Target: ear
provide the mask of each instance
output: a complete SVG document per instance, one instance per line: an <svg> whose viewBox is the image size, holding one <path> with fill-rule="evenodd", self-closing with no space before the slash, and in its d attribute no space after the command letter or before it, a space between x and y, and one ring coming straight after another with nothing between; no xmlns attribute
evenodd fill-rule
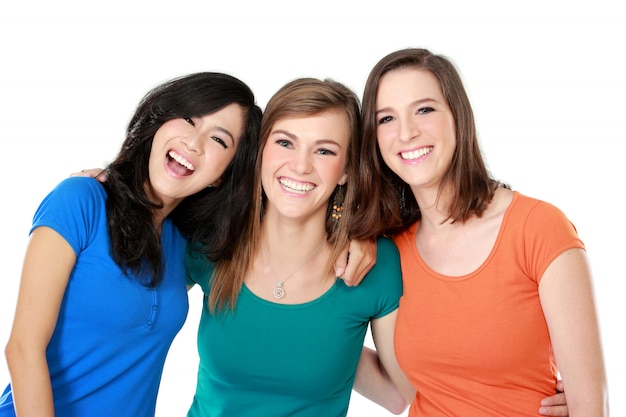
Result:
<svg viewBox="0 0 626 417"><path fill-rule="evenodd" d="M338 182L338 185L342 185L346 184L346 183L348 179L348 174L349 173L345 172L344 173Z"/></svg>

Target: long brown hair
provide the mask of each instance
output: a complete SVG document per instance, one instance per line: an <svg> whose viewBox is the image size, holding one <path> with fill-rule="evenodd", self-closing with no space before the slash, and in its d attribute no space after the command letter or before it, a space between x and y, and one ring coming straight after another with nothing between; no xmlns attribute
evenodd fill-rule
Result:
<svg viewBox="0 0 626 417"><path fill-rule="evenodd" d="M484 162L479 146L472 108L460 76L452 63L443 55L436 55L425 49L409 48L393 52L384 57L374 66L367 79L363 95L362 121L363 125L363 139L360 154L361 175L359 189L371 190L356 202L360 208L353 223L353 237L370 238L373 230L375 234L393 233L403 230L421 217L419 207L408 184L401 179L384 163L377 141L376 98L381 79L386 73L403 68L411 68L425 70L433 74L439 82L444 97L453 115L456 139L456 146L451 163L442 181L442 186L451 187L453 196L448 209L448 221L466 221L471 215L481 216L492 198L499 183L492 178Z"/></svg>
<svg viewBox="0 0 626 417"><path fill-rule="evenodd" d="M264 214L265 199L261 182L261 167L263 150L273 127L277 121L290 117L303 117L316 115L333 110L341 110L345 115L351 132L347 151L346 168L348 175L348 183L342 186L345 197L342 217L337 221L333 221L331 214L334 197L338 189L333 192L328 202L326 229L327 239L333 246L333 251L327 266L329 271L348 241L349 232L355 195L354 188L349 185L350 180L357 177L358 169L358 151L356 145L360 138L360 103L355 93L344 85L330 79L322 80L311 78L299 78L288 83L275 93L266 106L261 125L258 150L254 174L254 192L248 222L243 233L238 239L233 257L218 261L214 269L208 303L210 311L233 309L245 277L251 268L253 256L260 244L261 224Z"/></svg>

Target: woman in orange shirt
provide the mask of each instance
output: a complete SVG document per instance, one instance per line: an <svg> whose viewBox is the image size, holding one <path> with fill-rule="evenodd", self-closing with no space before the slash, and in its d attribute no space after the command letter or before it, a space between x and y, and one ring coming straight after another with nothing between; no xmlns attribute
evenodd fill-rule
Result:
<svg viewBox="0 0 626 417"><path fill-rule="evenodd" d="M536 416L542 398L552 394L559 374L563 378L570 416L608 416L607 384L590 271L583 244L566 216L553 205L525 196L492 178L481 156L470 103L456 69L446 58L422 49L407 49L394 52L380 60L370 73L363 96L364 143L361 157L362 189L372 190L360 202L361 222L381 224L380 232L391 235L400 250L404 290L396 323L395 344L399 364L417 392L411 404L409 416Z"/></svg>

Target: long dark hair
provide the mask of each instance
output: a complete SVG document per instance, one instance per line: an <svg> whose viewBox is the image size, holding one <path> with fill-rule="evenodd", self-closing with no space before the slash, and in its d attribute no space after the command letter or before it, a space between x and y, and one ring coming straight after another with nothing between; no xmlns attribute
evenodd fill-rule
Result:
<svg viewBox="0 0 626 417"><path fill-rule="evenodd" d="M473 215L481 216L494 194L497 187L502 184L492 178L484 162L479 145L472 108L460 76L453 64L444 56L434 54L425 49L409 48L393 52L382 58L371 71L367 80L363 95L362 115L363 129L363 141L360 155L361 171L361 188L370 191L358 201L360 209L353 224L353 236L360 238L371 238L371 232L392 234L402 230L421 218L421 213L410 187L389 168L383 160L377 141L376 98L381 78L388 72L402 68L410 68L426 70L433 74L439 82L443 94L454 118L456 141L457 145L451 163L442 182L442 186L452 186L453 198L449 206L448 221L464 221Z"/></svg>
<svg viewBox="0 0 626 417"><path fill-rule="evenodd" d="M246 219L252 187L252 175L256 153L258 132L260 127L261 111L250 88L240 80L227 74L212 72L201 72L173 79L162 84L147 93L141 101L127 128L126 138L117 157L108 167L108 180L103 184L109 196L106 203L108 228L111 239L112 258L126 271L140 276L144 285L155 287L161 282L163 261L160 234L153 222L153 213L162 206L150 200L151 187L149 181L148 164L154 135L165 122L180 117L202 117L216 112L234 102L245 110L245 126L234 158L223 173L219 187L205 189L182 201L170 215L174 223L185 237L212 260L230 256L233 250L232 236L238 236Z"/></svg>

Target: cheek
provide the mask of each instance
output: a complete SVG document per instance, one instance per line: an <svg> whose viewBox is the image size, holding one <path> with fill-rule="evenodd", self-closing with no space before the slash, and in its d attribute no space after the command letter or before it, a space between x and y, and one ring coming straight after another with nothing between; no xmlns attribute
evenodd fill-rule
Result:
<svg viewBox="0 0 626 417"><path fill-rule="evenodd" d="M387 155L390 151L391 145L393 142L391 131L388 129L377 129L377 144L380 151L384 159L386 159Z"/></svg>
<svg viewBox="0 0 626 417"><path fill-rule="evenodd" d="M388 138L379 136L377 140L378 148L382 157L383 162L388 166L394 161L394 157L395 153L390 148L392 140Z"/></svg>
<svg viewBox="0 0 626 417"><path fill-rule="evenodd" d="M234 155L231 153L222 152L218 152L214 154L214 157L209 159L209 162L212 162L214 166L219 167L220 167L221 170L225 169L228 164L232 161Z"/></svg>
<svg viewBox="0 0 626 417"><path fill-rule="evenodd" d="M265 146L261 155L261 176L272 175L278 170L288 165L292 162L291 156L291 152L283 150L282 148L275 146Z"/></svg>
<svg viewBox="0 0 626 417"><path fill-rule="evenodd" d="M205 165L212 176L220 177L234 158L235 154L234 152L227 152L221 149L217 149L213 148L211 151L206 153Z"/></svg>
<svg viewBox="0 0 626 417"><path fill-rule="evenodd" d="M442 117L441 118L432 120L432 122L427 125L427 129L433 132L437 132L438 136L442 137L454 142L456 141L456 136L455 132L456 130L455 126L455 122L452 116Z"/></svg>
<svg viewBox="0 0 626 417"><path fill-rule="evenodd" d="M397 135L396 129L395 129L389 125L381 125L377 128L376 132L378 143L381 150L392 142Z"/></svg>
<svg viewBox="0 0 626 417"><path fill-rule="evenodd" d="M330 181L338 183L341 181L346 172L346 156L334 160L330 160L323 166L317 171L320 172L327 173L327 177Z"/></svg>

